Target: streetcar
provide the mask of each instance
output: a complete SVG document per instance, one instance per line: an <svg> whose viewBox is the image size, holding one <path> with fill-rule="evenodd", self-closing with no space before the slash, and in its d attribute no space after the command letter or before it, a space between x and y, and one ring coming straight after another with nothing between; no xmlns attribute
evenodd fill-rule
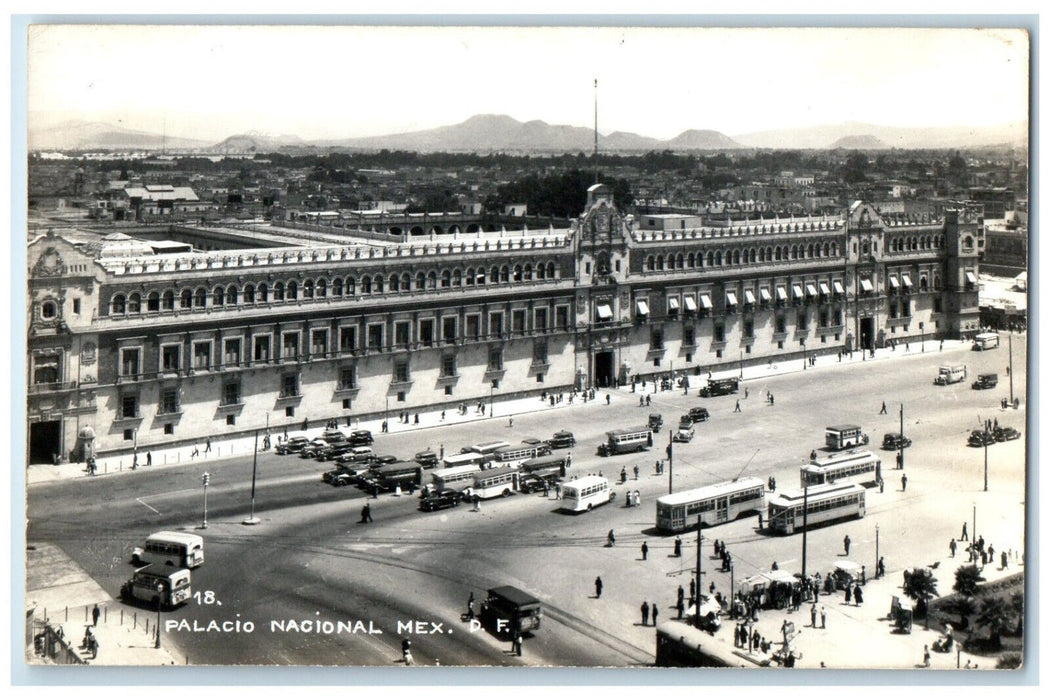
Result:
<svg viewBox="0 0 1050 700"><path fill-rule="evenodd" d="M607 503L613 499L609 481L606 477L594 476L587 476L571 480L562 486L562 504L561 509L573 512L590 511L596 506Z"/></svg>
<svg viewBox="0 0 1050 700"><path fill-rule="evenodd" d="M800 487L834 483L852 483L856 484L877 483L881 476L881 460L870 451L852 451L815 459L800 468Z"/></svg>
<svg viewBox="0 0 1050 700"><path fill-rule="evenodd" d="M606 432L607 441L598 447L598 455L605 456L646 450L653 445L652 431L647 425L633 428L614 430Z"/></svg>
<svg viewBox="0 0 1050 700"><path fill-rule="evenodd" d="M750 477L734 481L720 483L659 497L656 502L656 528L663 532L677 532L696 527L698 521L705 527L732 521L742 516L762 513L765 509L765 482L759 478Z"/></svg>
<svg viewBox="0 0 1050 700"><path fill-rule="evenodd" d="M868 444L869 440L869 436L863 432L860 426L847 424L845 425L827 426L825 433L825 441L826 445L829 450L836 451Z"/></svg>
<svg viewBox="0 0 1050 700"><path fill-rule="evenodd" d="M655 666L660 667L755 667L759 665L748 656L740 653L727 642L715 637L709 632L702 630L684 620L667 620L659 624L656 629L656 643Z"/></svg>
<svg viewBox="0 0 1050 700"><path fill-rule="evenodd" d="M791 534L802 529L804 520L807 527L819 526L834 521L855 518L863 518L865 514L865 488L856 484L823 484L803 490L791 491L775 495L769 499L767 524L771 531L781 534Z"/></svg>

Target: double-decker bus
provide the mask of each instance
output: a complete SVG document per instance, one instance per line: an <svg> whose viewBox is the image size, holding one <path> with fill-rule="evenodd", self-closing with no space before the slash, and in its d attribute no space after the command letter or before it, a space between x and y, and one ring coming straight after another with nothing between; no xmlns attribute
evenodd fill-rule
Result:
<svg viewBox="0 0 1050 700"><path fill-rule="evenodd" d="M473 482L471 486L464 490L464 494L469 497L475 496L484 499L500 496L507 497L517 490L519 475L518 467L502 467L478 471L473 474Z"/></svg>
<svg viewBox="0 0 1050 700"><path fill-rule="evenodd" d="M656 502L656 528L665 532L675 532L697 527L698 520L705 527L732 521L742 516L762 513L765 509L765 483L760 479L751 477L671 494L659 497Z"/></svg>
<svg viewBox="0 0 1050 700"><path fill-rule="evenodd" d="M539 457L552 454L549 446L544 443L533 445L522 445L518 447L513 447L501 448L493 453L493 461L502 465L511 466L517 466L526 461Z"/></svg>
<svg viewBox="0 0 1050 700"><path fill-rule="evenodd" d="M431 474L433 487L439 492L448 489L461 491L473 484L474 475L481 471L481 465L474 463L434 470Z"/></svg>
<svg viewBox="0 0 1050 700"><path fill-rule="evenodd" d="M785 492L769 498L767 524L771 531L782 534L791 534L802 529L804 520L807 528L818 526L829 522L851 518L862 518L865 514L865 488L855 484L824 484L802 490Z"/></svg>
<svg viewBox="0 0 1050 700"><path fill-rule="evenodd" d="M849 452L818 458L800 468L800 487L837 483L853 483L857 484L876 483L881 476L881 460L870 451L851 450Z"/></svg>
<svg viewBox="0 0 1050 700"><path fill-rule="evenodd" d="M132 559L137 562L155 562L168 565L189 568L194 568L204 563L203 538L199 535L188 533L172 531L161 531L152 534L147 538L143 548L133 550Z"/></svg>
<svg viewBox="0 0 1050 700"><path fill-rule="evenodd" d="M633 428L613 430L606 433L607 441L599 446L598 451L599 456L607 456L645 450L652 446L652 431L647 425Z"/></svg>
<svg viewBox="0 0 1050 700"><path fill-rule="evenodd" d="M566 482L562 487L562 509L573 512L590 511L596 506L609 502L612 498L609 480L605 477L595 476L586 476Z"/></svg>

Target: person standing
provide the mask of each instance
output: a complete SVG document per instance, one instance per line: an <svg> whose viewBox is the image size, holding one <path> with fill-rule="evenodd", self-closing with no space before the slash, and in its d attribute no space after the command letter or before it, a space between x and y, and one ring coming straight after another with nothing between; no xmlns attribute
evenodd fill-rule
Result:
<svg viewBox="0 0 1050 700"><path fill-rule="evenodd" d="M651 606L651 610L652 624L655 627L657 624L658 609L656 604L654 601Z"/></svg>
<svg viewBox="0 0 1050 700"><path fill-rule="evenodd" d="M811 607L811 627L816 629L817 623L817 615L818 613L816 604L814 603Z"/></svg>
<svg viewBox="0 0 1050 700"><path fill-rule="evenodd" d="M369 523L373 522L370 510L370 505L366 503L363 507L361 511L361 518L360 523Z"/></svg>
<svg viewBox="0 0 1050 700"><path fill-rule="evenodd" d="M151 451L147 451L146 456L146 466L151 466L152 464L152 456Z"/></svg>
<svg viewBox="0 0 1050 700"><path fill-rule="evenodd" d="M906 488L908 480L906 474L902 474L901 481L902 488L902 492L906 492Z"/></svg>
<svg viewBox="0 0 1050 700"><path fill-rule="evenodd" d="M643 541L641 548L642 560L645 561L647 560L648 548L647 543Z"/></svg>
<svg viewBox="0 0 1050 700"><path fill-rule="evenodd" d="M521 657L523 648L523 640L520 632L515 635L513 645L516 652L517 656Z"/></svg>
<svg viewBox="0 0 1050 700"><path fill-rule="evenodd" d="M820 611L821 629L826 629L826 611L824 606L822 604Z"/></svg>
<svg viewBox="0 0 1050 700"><path fill-rule="evenodd" d="M923 665L925 668L929 668L931 664L931 656L930 651L928 645L924 645L923 658Z"/></svg>
<svg viewBox="0 0 1050 700"><path fill-rule="evenodd" d="M855 605L859 607L863 602L863 595L861 586L859 584L854 587L854 599Z"/></svg>
<svg viewBox="0 0 1050 700"><path fill-rule="evenodd" d="M949 550L951 555L951 559L955 557L957 549L957 545L956 540L952 538L949 545Z"/></svg>
<svg viewBox="0 0 1050 700"><path fill-rule="evenodd" d="M845 555L847 556L849 555L851 542L850 538L847 534L844 538L843 542Z"/></svg>
<svg viewBox="0 0 1050 700"><path fill-rule="evenodd" d="M97 627L98 623L101 613L100 609L97 603L96 603L93 608L92 612L93 626Z"/></svg>
<svg viewBox="0 0 1050 700"><path fill-rule="evenodd" d="M846 584L844 591L844 596L845 604L848 605L852 602L852 585Z"/></svg>
<svg viewBox="0 0 1050 700"><path fill-rule="evenodd" d="M603 584L602 580L599 575L596 579L594 583L596 595L595 597L600 600L603 589Z"/></svg>
<svg viewBox="0 0 1050 700"><path fill-rule="evenodd" d="M642 622L642 626L648 626L649 616L649 606L648 602L643 601L640 607L641 613Z"/></svg>

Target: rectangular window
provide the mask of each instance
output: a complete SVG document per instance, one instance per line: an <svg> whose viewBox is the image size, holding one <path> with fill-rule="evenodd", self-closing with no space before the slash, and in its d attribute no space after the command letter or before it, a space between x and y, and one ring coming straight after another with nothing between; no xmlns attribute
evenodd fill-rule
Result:
<svg viewBox="0 0 1050 700"><path fill-rule="evenodd" d="M715 342L724 342L725 338L725 332L724 325L719 323L714 325L713 333Z"/></svg>
<svg viewBox="0 0 1050 700"><path fill-rule="evenodd" d="M687 346L696 346L695 337L695 329L691 327L683 328L683 344Z"/></svg>
<svg viewBox="0 0 1050 700"><path fill-rule="evenodd" d="M548 329L548 308L537 308L535 311L535 317L534 319L535 329L540 332L546 332Z"/></svg>
<svg viewBox="0 0 1050 700"><path fill-rule="evenodd" d="M380 323L374 323L367 326L368 342L368 349L370 350L377 351L382 349L383 339L383 332L384 326Z"/></svg>
<svg viewBox="0 0 1050 700"><path fill-rule="evenodd" d="M340 327L340 349L344 352L348 352L356 350L356 342L357 330L356 326L346 326L344 327Z"/></svg>
<svg viewBox="0 0 1050 700"><path fill-rule="evenodd" d="M226 426L234 426L236 423L236 414L227 414L226 417Z"/></svg>
<svg viewBox="0 0 1050 700"><path fill-rule="evenodd" d="M121 399L121 418L138 418L138 396L133 394L128 395L123 395Z"/></svg>
<svg viewBox="0 0 1050 700"><path fill-rule="evenodd" d="M282 335L282 359L298 359L299 351L299 332L287 332Z"/></svg>
<svg viewBox="0 0 1050 700"><path fill-rule="evenodd" d="M356 388L356 367L346 367L340 369L339 388L343 390Z"/></svg>
<svg viewBox="0 0 1050 700"><path fill-rule="evenodd" d="M179 412L178 395L178 389L174 388L161 390L160 403L160 414L173 414Z"/></svg>
<svg viewBox="0 0 1050 700"><path fill-rule="evenodd" d="M409 365L407 360L399 360L394 363L394 373L393 377L394 381L400 383L409 381Z"/></svg>
<svg viewBox="0 0 1050 700"><path fill-rule="evenodd" d="M775 320L775 333L786 333L786 318L782 315L778 315Z"/></svg>
<svg viewBox="0 0 1050 700"><path fill-rule="evenodd" d="M569 326L569 306L557 306L555 309L555 324L557 329L562 330L567 330Z"/></svg>
<svg viewBox="0 0 1050 700"><path fill-rule="evenodd" d="M503 331L503 312L494 312L490 314L489 325L489 337L498 337L502 335Z"/></svg>
<svg viewBox="0 0 1050 700"><path fill-rule="evenodd" d="M125 429L123 432L123 437L125 441L130 441L134 440L135 436L135 429Z"/></svg>
<svg viewBox="0 0 1050 700"><path fill-rule="evenodd" d="M236 338L232 339L226 339L224 342L224 364L234 366L241 364L241 339Z"/></svg>
<svg viewBox="0 0 1050 700"><path fill-rule="evenodd" d="M744 337L750 338L754 336L754 324L752 320L745 320L743 328L744 332Z"/></svg>
<svg viewBox="0 0 1050 700"><path fill-rule="evenodd" d="M479 340L481 335L480 326L480 315L476 314L470 314L465 317L465 322L466 326L465 335L468 340Z"/></svg>
<svg viewBox="0 0 1050 700"><path fill-rule="evenodd" d="M79 315L81 312L81 301L79 298L73 300L73 313Z"/></svg>
<svg viewBox="0 0 1050 700"><path fill-rule="evenodd" d="M502 359L502 349L498 348L489 349L488 362L488 370L502 370L503 366Z"/></svg>
<svg viewBox="0 0 1050 700"><path fill-rule="evenodd" d="M299 395L298 390L298 377L294 374L289 374L287 375L283 375L281 381L281 390L280 397L283 398L295 397Z"/></svg>
<svg viewBox="0 0 1050 700"><path fill-rule="evenodd" d="M419 324L419 339L421 344L425 347L429 347L433 346L435 340L434 321L433 319L422 319Z"/></svg>
<svg viewBox="0 0 1050 700"><path fill-rule="evenodd" d="M349 399L343 399L342 404L343 409L348 410L352 409L351 408L351 400Z"/></svg>
<svg viewBox="0 0 1050 700"><path fill-rule="evenodd" d="M181 345L167 345L162 347L162 370L166 372L177 372L180 368L180 355Z"/></svg>
<svg viewBox="0 0 1050 700"><path fill-rule="evenodd" d="M512 331L515 333L524 333L526 329L525 327L526 311L522 309L516 309L512 311Z"/></svg>
<svg viewBox="0 0 1050 700"><path fill-rule="evenodd" d="M446 355L442 357L441 374L442 377L454 377L456 374L456 359L454 355Z"/></svg>
<svg viewBox="0 0 1050 700"><path fill-rule="evenodd" d="M228 382L223 384L223 406L235 405L240 403L240 386L238 382Z"/></svg>
<svg viewBox="0 0 1050 700"><path fill-rule="evenodd" d="M206 369L210 366L211 354L211 342L198 342L194 344L194 363L193 365L195 369Z"/></svg>
<svg viewBox="0 0 1050 700"><path fill-rule="evenodd" d="M546 342L535 342L533 349L533 359L535 363L544 364L548 364L548 347Z"/></svg>
<svg viewBox="0 0 1050 700"><path fill-rule="evenodd" d="M442 339L445 344L454 344L457 339L457 321L456 317L446 317L442 319Z"/></svg>
<svg viewBox="0 0 1050 700"><path fill-rule="evenodd" d="M174 435L174 423L165 423L163 429L164 435Z"/></svg>
<svg viewBox="0 0 1050 700"><path fill-rule="evenodd" d="M121 362L122 376L129 377L134 377L138 375L140 367L139 360L140 353L139 349L123 349L121 352Z"/></svg>
<svg viewBox="0 0 1050 700"><path fill-rule="evenodd" d="M395 333L395 346L403 348L408 348L410 345L410 335L411 325L409 321L396 321L394 325Z"/></svg>
<svg viewBox="0 0 1050 700"><path fill-rule="evenodd" d="M942 304L940 296L933 296L933 313L942 313Z"/></svg>
<svg viewBox="0 0 1050 700"><path fill-rule="evenodd" d="M311 355L324 357L327 353L328 339L328 331L325 329L313 329L311 332L311 348L310 346Z"/></svg>
<svg viewBox="0 0 1050 700"><path fill-rule="evenodd" d="M799 312L797 316L797 329L802 330L806 328L808 324L807 316L805 312Z"/></svg>
<svg viewBox="0 0 1050 700"><path fill-rule="evenodd" d="M399 402L405 402L406 400L407 395L405 391L398 391L396 400Z"/></svg>
<svg viewBox="0 0 1050 700"><path fill-rule="evenodd" d="M259 336L254 338L254 350L253 357L256 362L267 362L270 358L270 336Z"/></svg>
<svg viewBox="0 0 1050 700"><path fill-rule="evenodd" d="M661 328L655 327L651 329L651 343L650 345L651 349L663 349L663 334Z"/></svg>
<svg viewBox="0 0 1050 700"><path fill-rule="evenodd" d="M295 413L295 409L294 406L286 406L285 409L286 413L286 417L294 417Z"/></svg>
<svg viewBox="0 0 1050 700"><path fill-rule="evenodd" d="M453 386L451 384L444 386L444 394L447 396L451 396L453 393Z"/></svg>

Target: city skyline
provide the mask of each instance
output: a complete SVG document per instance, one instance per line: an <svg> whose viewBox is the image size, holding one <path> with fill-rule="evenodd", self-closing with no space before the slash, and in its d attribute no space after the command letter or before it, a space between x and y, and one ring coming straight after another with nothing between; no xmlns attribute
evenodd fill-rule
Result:
<svg viewBox="0 0 1050 700"><path fill-rule="evenodd" d="M428 129L460 122L476 114L505 114L520 120L589 127L598 80L598 129L603 135L622 130L666 140L690 129L710 129L734 136L753 132L851 122L900 127L993 126L1024 122L1028 117L1028 33L1016 29L716 28L247 26L111 26L37 25L30 27L28 101L30 128L77 120L106 122L130 129L213 140L249 131L313 140L375 136ZM977 86L983 99L969 100L964 114L952 96L972 92ZM700 66L695 80L672 67Z"/></svg>

